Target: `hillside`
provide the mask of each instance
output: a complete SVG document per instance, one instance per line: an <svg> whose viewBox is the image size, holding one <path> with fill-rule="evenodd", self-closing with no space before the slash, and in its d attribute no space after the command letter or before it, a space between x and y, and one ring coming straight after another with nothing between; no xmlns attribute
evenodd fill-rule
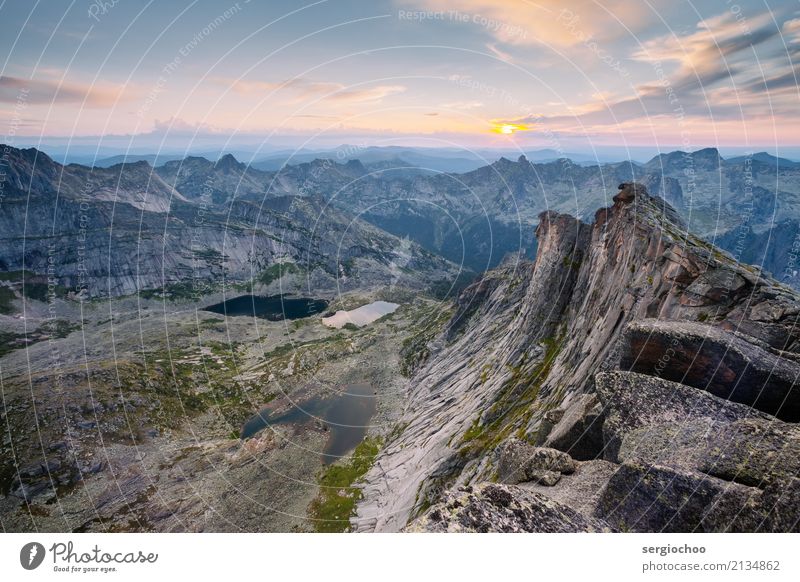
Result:
<svg viewBox="0 0 800 582"><path fill-rule="evenodd" d="M277 265L288 265L281 290L309 288L325 293L362 287L395 284L419 289L456 277L460 269L409 241L404 241L297 187L266 195L272 178L247 168L228 155L213 163L198 157L166 164L155 171L146 161L97 169L78 165L61 166L39 151L10 149L0 225L1 234L0 269L20 276L23 270L41 275L54 274L60 287L87 297L121 296L149 290L174 298L198 297L225 284L261 287L263 292L278 291Z"/></svg>

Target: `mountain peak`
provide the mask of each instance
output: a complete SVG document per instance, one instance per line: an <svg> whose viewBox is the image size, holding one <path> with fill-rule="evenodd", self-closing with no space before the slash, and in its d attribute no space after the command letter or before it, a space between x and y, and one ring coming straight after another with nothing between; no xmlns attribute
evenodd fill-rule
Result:
<svg viewBox="0 0 800 582"><path fill-rule="evenodd" d="M649 197L648 191L644 185L634 182L630 182L628 183L621 183L618 187L619 193L613 197L613 201L619 203L629 203L638 197Z"/></svg>
<svg viewBox="0 0 800 582"><path fill-rule="evenodd" d="M232 154L228 153L223 156L217 161L216 166L221 170L225 171L237 168L241 166L241 165Z"/></svg>
<svg viewBox="0 0 800 582"><path fill-rule="evenodd" d="M366 168L359 159L350 159L344 164L344 168L350 173L354 173L358 175L362 175L368 172Z"/></svg>

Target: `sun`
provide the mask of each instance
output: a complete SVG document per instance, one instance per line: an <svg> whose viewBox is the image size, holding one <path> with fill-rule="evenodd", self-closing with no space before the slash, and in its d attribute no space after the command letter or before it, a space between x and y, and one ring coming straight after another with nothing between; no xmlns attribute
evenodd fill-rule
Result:
<svg viewBox="0 0 800 582"><path fill-rule="evenodd" d="M503 123L501 124L495 124L492 130L497 133L505 135L511 135L517 132L522 131L527 131L531 129L526 125L518 124Z"/></svg>

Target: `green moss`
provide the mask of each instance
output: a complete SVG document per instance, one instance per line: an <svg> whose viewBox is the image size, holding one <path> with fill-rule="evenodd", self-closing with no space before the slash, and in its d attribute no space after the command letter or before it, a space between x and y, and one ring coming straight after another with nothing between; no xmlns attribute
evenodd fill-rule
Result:
<svg viewBox="0 0 800 582"><path fill-rule="evenodd" d="M576 271L580 269L581 261L579 260L574 260L569 256L564 256L562 261L563 267L571 268Z"/></svg>
<svg viewBox="0 0 800 582"><path fill-rule="evenodd" d="M700 322L704 322L708 320L708 316L709 317L707 313L699 313L697 319Z"/></svg>
<svg viewBox="0 0 800 582"><path fill-rule="evenodd" d="M298 331L303 328L308 326L315 322L315 319L308 317L310 318L304 318L293 320L290 324L292 331Z"/></svg>
<svg viewBox="0 0 800 582"><path fill-rule="evenodd" d="M268 285L286 275L299 273L303 270L294 263L290 262L280 263L272 265L265 270L258 276L257 281L265 285Z"/></svg>
<svg viewBox="0 0 800 582"><path fill-rule="evenodd" d="M356 502L362 498L361 489L353 485L364 476L372 465L381 447L381 439L377 437L367 437L357 446L352 455L346 462L327 466L318 477L320 492L310 505L307 513L313 521L314 529L318 532L343 532L349 529L350 519L354 514Z"/></svg>
<svg viewBox="0 0 800 582"><path fill-rule="evenodd" d="M476 419L473 424L462 437L459 454L464 457L470 457L494 448L515 431L519 432L527 424L535 410L540 388L548 376L562 346L562 339L545 338L541 343L545 347L545 352L541 360L532 366L528 365L527 354L523 354L518 365L508 366L511 372L511 377L502 388L498 397L486 413Z"/></svg>
<svg viewBox="0 0 800 582"><path fill-rule="evenodd" d="M400 437L408 426L408 423L397 423L392 429L392 430L387 438L387 443L391 442Z"/></svg>
<svg viewBox="0 0 800 582"><path fill-rule="evenodd" d="M491 371L491 365L489 364L485 364L482 368L480 377L480 381L483 386L488 380L490 371Z"/></svg>
<svg viewBox="0 0 800 582"><path fill-rule="evenodd" d="M481 424L480 418L477 418L470 427L464 434L462 438L462 442L468 442L476 439L480 437L485 431L485 427Z"/></svg>
<svg viewBox="0 0 800 582"><path fill-rule="evenodd" d="M12 303L15 297L14 292L9 288L4 286L0 286L0 313L5 314L10 314L14 311Z"/></svg>

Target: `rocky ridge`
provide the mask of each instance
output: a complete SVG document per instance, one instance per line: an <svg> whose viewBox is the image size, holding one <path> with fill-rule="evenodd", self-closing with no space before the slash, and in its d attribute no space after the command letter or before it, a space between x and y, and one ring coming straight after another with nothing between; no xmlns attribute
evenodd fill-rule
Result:
<svg viewBox="0 0 800 582"><path fill-rule="evenodd" d="M554 211L542 214L537 232L539 246L535 262L520 260L502 265L464 291L446 333L432 344L432 355L411 380L406 411L395 433L365 479L364 496L352 524L359 531L395 531L403 528L444 531L517 530L536 531L538 521L527 513L539 514L546 523L561 514L563 531L607 529L630 531L793 531L798 529L797 425L798 390L793 386L800 369L800 298L797 293L688 233L677 212L662 199L651 197L643 185L625 182L610 207L597 211L593 225ZM568 454L575 464L537 465L536 460L556 458L542 446ZM530 490L558 502L557 512L529 495ZM562 505L590 520L578 525ZM508 476L509 452L520 470ZM510 484L502 487L483 484L500 480Z"/></svg>

